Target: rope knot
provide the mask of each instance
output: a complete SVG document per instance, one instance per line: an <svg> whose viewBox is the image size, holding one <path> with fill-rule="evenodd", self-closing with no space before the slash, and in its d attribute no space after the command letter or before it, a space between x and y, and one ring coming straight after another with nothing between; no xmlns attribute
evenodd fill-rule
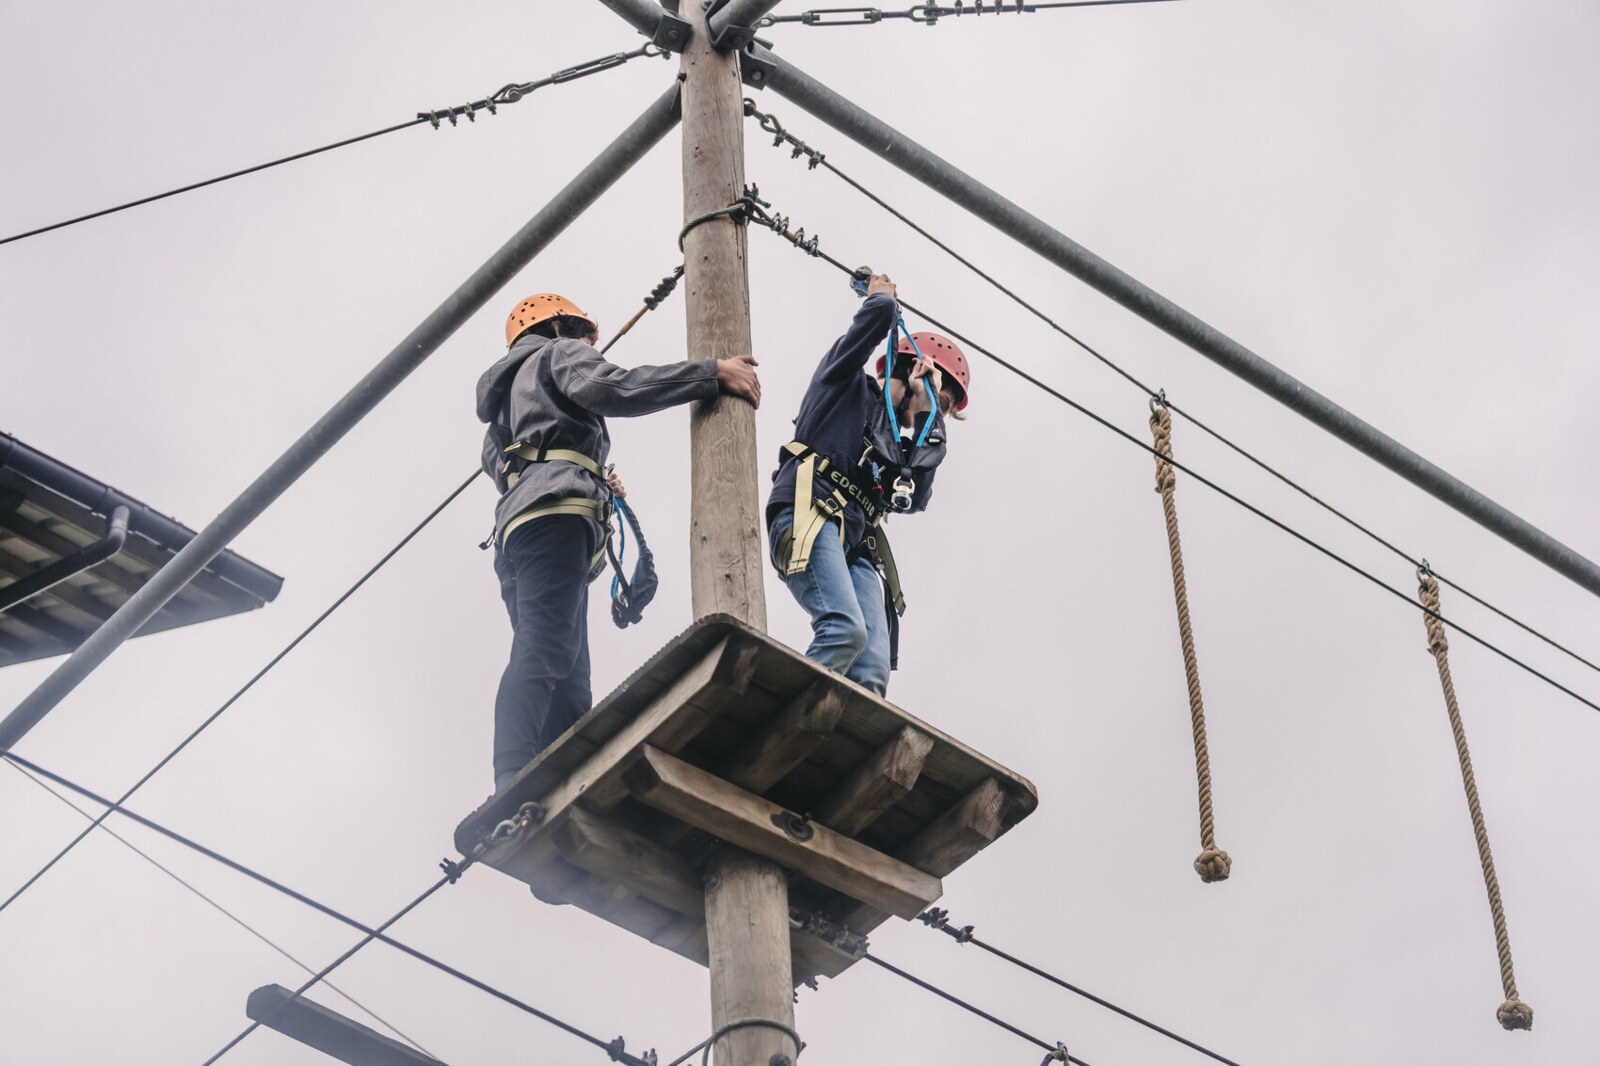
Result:
<svg viewBox="0 0 1600 1066"><path fill-rule="evenodd" d="M1226 851L1212 847L1202 851L1193 864L1202 881L1207 884L1227 880L1231 871L1231 859Z"/></svg>
<svg viewBox="0 0 1600 1066"><path fill-rule="evenodd" d="M1175 472L1169 461L1171 454L1171 423L1170 414L1165 405L1153 405L1150 424L1154 439L1154 448L1156 452L1156 482L1155 491L1164 494L1175 490Z"/></svg>
<svg viewBox="0 0 1600 1066"><path fill-rule="evenodd" d="M1437 581L1432 574L1425 571L1420 574L1419 585L1419 599L1428 612L1424 616L1429 650L1437 657L1448 650L1448 641L1444 624L1438 615L1440 610L1439 587Z"/></svg>
<svg viewBox="0 0 1600 1066"><path fill-rule="evenodd" d="M1502 1027L1507 1030L1531 1030L1533 1019L1533 1009L1527 1004L1513 997L1501 1004L1497 1011L1497 1018Z"/></svg>

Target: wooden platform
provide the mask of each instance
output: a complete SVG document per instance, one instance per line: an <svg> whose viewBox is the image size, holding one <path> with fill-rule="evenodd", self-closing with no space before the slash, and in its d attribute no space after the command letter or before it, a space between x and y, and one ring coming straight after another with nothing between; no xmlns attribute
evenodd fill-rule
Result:
<svg viewBox="0 0 1600 1066"><path fill-rule="evenodd" d="M530 800L540 807L523 832L486 850L483 862L530 884L541 900L571 903L703 964L707 959L701 867L723 841L767 857L791 870L790 907L819 914L862 935L893 915L912 918L942 895L941 880L1033 810L1038 797L1032 784L862 688L728 616L709 616L674 639L457 828L456 845L466 855ZM841 972L856 959L804 932L793 939L794 981Z"/></svg>

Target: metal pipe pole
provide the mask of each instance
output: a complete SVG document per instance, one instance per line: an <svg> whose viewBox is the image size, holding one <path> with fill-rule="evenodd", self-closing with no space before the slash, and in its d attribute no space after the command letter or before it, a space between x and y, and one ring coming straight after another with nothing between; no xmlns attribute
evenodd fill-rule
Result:
<svg viewBox="0 0 1600 1066"><path fill-rule="evenodd" d="M761 83L988 223L1407 480L1591 592L1600 594L1600 567L1464 483L1064 235L763 47L752 44L747 50L766 72Z"/></svg>
<svg viewBox="0 0 1600 1066"><path fill-rule="evenodd" d="M710 20L710 37L719 49L740 49L752 38L758 22L778 4L781 0L730 0L724 6L717 10ZM725 36L731 28L739 28L730 36Z"/></svg>
<svg viewBox="0 0 1600 1066"><path fill-rule="evenodd" d="M277 498L490 299L562 231L678 123L678 87L675 83L397 346L106 621L0 723L0 753L9 749L198 573Z"/></svg>
<svg viewBox="0 0 1600 1066"><path fill-rule="evenodd" d="M601 0L602 3L636 28L639 32L647 37L653 37L662 17L667 12L653 0Z"/></svg>

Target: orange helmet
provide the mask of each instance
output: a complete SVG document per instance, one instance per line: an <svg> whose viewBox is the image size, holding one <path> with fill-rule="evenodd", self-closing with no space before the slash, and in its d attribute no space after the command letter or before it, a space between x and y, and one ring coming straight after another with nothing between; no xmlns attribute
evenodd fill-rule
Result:
<svg viewBox="0 0 1600 1066"><path fill-rule="evenodd" d="M542 293L528 297L518 304L507 319L506 336L508 346L522 333L532 326L560 316L576 317L585 320L598 331L597 323L574 304L558 294Z"/></svg>
<svg viewBox="0 0 1600 1066"><path fill-rule="evenodd" d="M930 356L943 373L945 381L955 384L958 394L954 407L959 411L967 407L970 369L963 353L953 341L939 334L928 332L919 332L911 335L902 334L897 347L896 367L905 365L902 357L914 360L919 350L923 356ZM879 356L876 369L878 374L885 374L886 356Z"/></svg>

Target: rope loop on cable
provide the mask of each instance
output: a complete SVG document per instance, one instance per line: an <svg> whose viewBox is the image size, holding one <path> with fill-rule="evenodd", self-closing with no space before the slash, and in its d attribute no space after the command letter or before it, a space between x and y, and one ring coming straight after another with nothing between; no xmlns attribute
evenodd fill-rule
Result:
<svg viewBox="0 0 1600 1066"><path fill-rule="evenodd" d="M1532 1029L1533 1009L1520 1000L1515 981L1511 946L1491 849L1471 762L1470 752L1448 662L1448 643L1440 608L1438 582L1424 558L1418 569L1419 586L1418 595L1423 608L1429 649L1435 659L1456 748L1491 912L1505 1000L1497 1010L1497 1021L1507 1030Z"/></svg>
<svg viewBox="0 0 1600 1066"><path fill-rule="evenodd" d="M706 1039L672 1061L668 1066L679 1066L690 1058L698 1051L702 1052L701 1066L708 1066L712 1052L717 1042L730 1033L740 1029L755 1027L776 1029L789 1037L794 1044L796 1060L806 1045L792 1026L774 1020L753 1017L735 1020L718 1028ZM782 1066L793 1062L788 1055L773 1055L768 1066ZM653 1059L648 1066L655 1066Z"/></svg>
<svg viewBox="0 0 1600 1066"><path fill-rule="evenodd" d="M1153 434L1156 468L1156 490L1162 497L1180 636L1191 714L1198 785L1200 828L1202 851L1192 864L1202 881L1207 884L1226 880L1231 873L1231 859L1227 852L1218 848L1215 843L1211 777L1201 689L1189 610L1175 501L1175 473L1171 461L1171 416L1163 389L1150 398L1150 426Z"/></svg>
<svg viewBox="0 0 1600 1066"><path fill-rule="evenodd" d="M1041 1062L1040 1066L1048 1066L1052 1062L1060 1062L1065 1063L1071 1061L1066 1045L1058 1040L1056 1047L1045 1055Z"/></svg>

